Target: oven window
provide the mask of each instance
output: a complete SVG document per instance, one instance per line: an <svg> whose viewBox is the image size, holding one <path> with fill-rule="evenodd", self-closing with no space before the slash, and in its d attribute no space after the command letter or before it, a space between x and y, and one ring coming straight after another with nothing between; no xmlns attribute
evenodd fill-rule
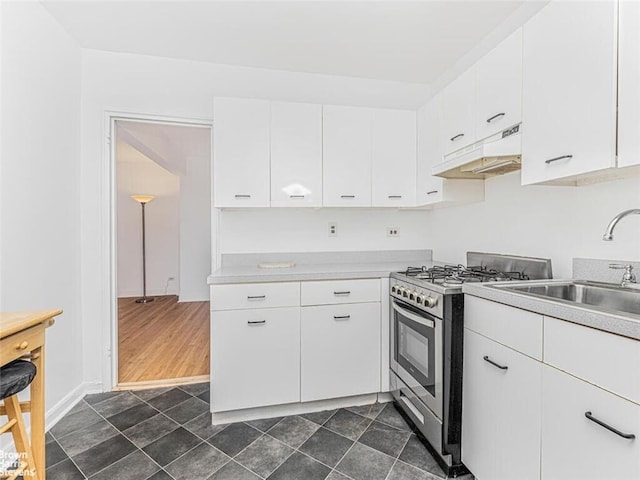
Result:
<svg viewBox="0 0 640 480"><path fill-rule="evenodd" d="M435 328L417 322L395 311L395 336L396 342L395 359L413 378L419 384L433 396L435 396ZM425 320L429 322L430 318L426 316Z"/></svg>

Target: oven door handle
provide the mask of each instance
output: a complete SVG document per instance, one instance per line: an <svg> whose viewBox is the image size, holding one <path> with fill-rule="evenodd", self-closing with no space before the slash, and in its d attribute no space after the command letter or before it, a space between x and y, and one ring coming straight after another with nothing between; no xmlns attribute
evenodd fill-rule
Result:
<svg viewBox="0 0 640 480"><path fill-rule="evenodd" d="M431 328L435 328L435 323L433 320L423 317L401 307L394 301L392 304L393 309L400 314L418 323Z"/></svg>

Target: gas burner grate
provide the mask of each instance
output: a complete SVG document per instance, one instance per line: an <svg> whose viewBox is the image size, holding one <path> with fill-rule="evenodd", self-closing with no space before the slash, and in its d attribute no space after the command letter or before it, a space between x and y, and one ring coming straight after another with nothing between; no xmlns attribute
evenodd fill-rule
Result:
<svg viewBox="0 0 640 480"><path fill-rule="evenodd" d="M459 264L457 265L452 265L434 266L429 268L425 266L417 267L408 267L405 272L401 272L410 277L414 277L418 279L428 281L435 284L442 284L446 286L457 286L467 282L481 282L498 281L521 280L529 280L529 276L522 272L503 272L482 266L466 266Z"/></svg>

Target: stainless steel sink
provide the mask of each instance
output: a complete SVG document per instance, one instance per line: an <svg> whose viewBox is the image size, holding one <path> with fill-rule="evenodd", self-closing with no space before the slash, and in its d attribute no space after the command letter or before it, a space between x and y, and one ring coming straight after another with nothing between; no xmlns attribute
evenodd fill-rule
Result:
<svg viewBox="0 0 640 480"><path fill-rule="evenodd" d="M573 304L592 307L602 310L640 315L640 291L625 289L612 284L592 282L571 281L559 283L545 282L538 282L526 284L497 284L490 287L537 297Z"/></svg>

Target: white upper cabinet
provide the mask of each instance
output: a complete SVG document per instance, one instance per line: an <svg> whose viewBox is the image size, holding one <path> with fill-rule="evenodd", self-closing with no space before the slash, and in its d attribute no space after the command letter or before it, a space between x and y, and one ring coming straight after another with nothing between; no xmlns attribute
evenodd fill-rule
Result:
<svg viewBox="0 0 640 480"><path fill-rule="evenodd" d="M371 166L372 132L372 110L367 108L324 105L323 111L323 206L338 207L356 207L371 206Z"/></svg>
<svg viewBox="0 0 640 480"><path fill-rule="evenodd" d="M214 207L262 207L269 206L269 186L270 102L265 100L230 98L215 98L214 105L213 147L213 167Z"/></svg>
<svg viewBox="0 0 640 480"><path fill-rule="evenodd" d="M283 207L290 206L305 206L320 207L322 203L322 106L318 104L271 102L271 206Z"/></svg>
<svg viewBox="0 0 640 480"><path fill-rule="evenodd" d="M372 206L377 207L397 206L401 207L414 206L416 198L416 184L415 180L416 164L416 111L380 109L374 109L372 113Z"/></svg>
<svg viewBox="0 0 640 480"><path fill-rule="evenodd" d="M451 83L444 90L443 146L445 155L468 145L474 142L476 138L475 129L476 107L475 102L476 98L476 66L474 66L461 75Z"/></svg>
<svg viewBox="0 0 640 480"><path fill-rule="evenodd" d="M476 135L477 139L483 139L521 122L522 112L522 29L520 28L480 60L477 64L477 94Z"/></svg>
<svg viewBox="0 0 640 480"><path fill-rule="evenodd" d="M443 199L443 178L432 175L432 167L442 161L442 137L441 130L442 108L442 94L439 93L417 111L417 176L416 201L417 205L427 205L439 202Z"/></svg>
<svg viewBox="0 0 640 480"><path fill-rule="evenodd" d="M640 164L640 3L632 0L621 0L619 6L619 56L618 79L618 166L622 167Z"/></svg>
<svg viewBox="0 0 640 480"><path fill-rule="evenodd" d="M577 176L615 166L616 124L616 41L617 4L613 1L583 2L552 1L523 26L523 99L522 184L545 183L569 183L575 181Z"/></svg>

